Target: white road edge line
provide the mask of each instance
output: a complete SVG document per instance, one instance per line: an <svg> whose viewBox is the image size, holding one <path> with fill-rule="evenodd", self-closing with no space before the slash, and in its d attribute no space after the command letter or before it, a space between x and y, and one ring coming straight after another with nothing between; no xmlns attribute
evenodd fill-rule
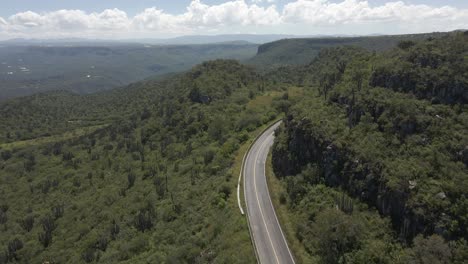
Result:
<svg viewBox="0 0 468 264"><path fill-rule="evenodd" d="M279 228L283 239L286 246L288 250L288 252L293 262L293 264L295 264L295 261L293 256L291 252L287 241L283 232L277 216L276 211L273 205L269 191L268 191L269 200L275 216L275 219ZM266 185L268 190L269 190L268 185L268 183L266 173L266 162L264 163L265 183ZM271 136L275 134L274 133L270 135ZM268 153L267 155L267 160L268 158Z"/></svg>
<svg viewBox="0 0 468 264"><path fill-rule="evenodd" d="M246 152L243 157L241 166L239 174L237 190L237 196L238 204L241 214L244 215L244 211L241 204L240 195L240 184L243 172L243 168L245 159L247 152Z"/></svg>
<svg viewBox="0 0 468 264"><path fill-rule="evenodd" d="M258 196L256 181L256 171L255 167L257 163L258 159L258 157L268 140L267 140L265 140L260 146L255 157L254 161L253 180L254 184L254 188L258 205L259 209L267 234L268 237L275 256L276 262L276 263L280 263L277 255L275 247L272 241L270 233L268 229L260 202ZM270 135L269 134L266 138L268 139L269 136L272 136Z"/></svg>

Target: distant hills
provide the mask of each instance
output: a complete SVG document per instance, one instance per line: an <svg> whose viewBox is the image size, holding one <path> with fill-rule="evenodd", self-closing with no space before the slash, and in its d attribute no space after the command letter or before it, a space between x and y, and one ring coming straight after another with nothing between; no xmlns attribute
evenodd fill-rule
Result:
<svg viewBox="0 0 468 264"><path fill-rule="evenodd" d="M164 44L199 44L218 43L238 41L243 41L257 44L261 44L276 41L281 39L300 38L323 37L319 35L311 36L290 35L284 34L228 34L224 35L200 35L184 36L166 39L155 39L141 40L144 42Z"/></svg>
<svg viewBox="0 0 468 264"><path fill-rule="evenodd" d="M77 46L86 45L117 45L137 43L139 44L178 45L216 44L224 43L235 44L245 44L246 42L254 44L264 44L286 39L338 39L361 40L370 37L389 37L393 39L399 37L404 38L408 37L413 38L423 37L429 35L439 35L445 33L427 33L417 34L395 35L387 35L375 33L367 35L339 34L333 34L327 35L323 34L309 35L275 34L231 34L209 35L191 35L168 38L146 38L124 39L118 39L114 40L108 39L65 38L51 39L36 39L18 38L0 41L0 45L72 45ZM465 30L455 30L454 32L467 31Z"/></svg>
<svg viewBox="0 0 468 264"><path fill-rule="evenodd" d="M265 168L271 173L272 198L278 214L287 224L283 228L298 263L468 263L468 107L468 32L395 36L280 40L260 46L256 44L240 45L246 41L222 42L232 44L188 45L122 44L114 46L19 45L0 48L0 80L0 97L8 90L23 89L11 80L25 76L41 78L29 85L50 91L8 100L0 104L0 263L255 263L255 255L244 216L239 213L235 191L238 185L237 175L244 152L261 129L282 116L284 121L275 134L275 143ZM59 89L85 93L115 87L111 85L148 74L182 70L198 60L208 60L183 73L143 80L123 87L84 95L52 90ZM224 56L246 61L259 67L251 67L232 60L212 60Z"/></svg>
<svg viewBox="0 0 468 264"><path fill-rule="evenodd" d="M262 35L248 34L184 36L166 39L102 40L94 40L75 38L46 40L32 39L14 39L0 42L0 100L54 90L64 90L84 94L110 89L148 78L152 78L170 73L184 71L203 61L217 59L235 59L254 66L260 70L267 70L286 65L301 65L310 63L323 48L342 46L358 46L370 51L382 51L394 47L402 40L423 40L429 38L437 38L453 33L427 33L423 34L385 36L376 35L363 37L338 35L330 36L302 36L282 34L274 35Z"/></svg>
<svg viewBox="0 0 468 264"><path fill-rule="evenodd" d="M451 33L425 33L423 34L393 35L381 36L351 37L337 37L284 39L260 45L256 56L249 60L249 64L264 68L273 68L285 65L299 65L309 63L316 57L322 48L341 46L358 46L370 51L380 51L387 50L396 46L400 41L409 40L415 41L422 40L432 37L437 38L444 36Z"/></svg>
<svg viewBox="0 0 468 264"><path fill-rule="evenodd" d="M39 45L35 42L30 42L37 44L24 45L20 44L0 45L0 100L54 90L64 90L84 94L111 89L144 79L157 77L165 74L184 71L189 69L193 66L207 60L221 59L247 60L256 54L258 45L254 44L231 43L199 45L158 45L114 42L111 46L104 42L93 43L75 42L80 44L64 44L70 42L54 45Z"/></svg>
<svg viewBox="0 0 468 264"><path fill-rule="evenodd" d="M261 44L278 40L288 38L298 37L293 35L276 34L266 35L244 34L227 34L225 35L193 35L176 37L172 38L162 39L141 39L131 40L137 42L157 44L204 44L213 43L236 42L246 42L258 44Z"/></svg>
<svg viewBox="0 0 468 264"><path fill-rule="evenodd" d="M0 45L65 45L88 45L92 42L95 46L97 43L103 45L113 45L125 43L142 43L149 44L172 45L214 44L221 43L240 43L245 44L245 42L256 44L262 44L283 39L302 38L349 37L353 37L353 35L301 35L279 34L226 34L222 35L194 35L182 36L171 38L152 38L130 39L113 40L99 39L72 38L52 39L31 39L19 38L2 41L0 41Z"/></svg>

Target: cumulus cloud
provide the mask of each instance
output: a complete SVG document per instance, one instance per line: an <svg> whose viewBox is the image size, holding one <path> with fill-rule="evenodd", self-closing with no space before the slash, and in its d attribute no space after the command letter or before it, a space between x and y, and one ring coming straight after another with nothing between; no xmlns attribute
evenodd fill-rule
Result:
<svg viewBox="0 0 468 264"><path fill-rule="evenodd" d="M205 3L201 0L192 0L183 13L175 14L169 13L157 7L149 7L130 18L123 10L115 9L108 9L101 12L87 13L81 10L59 10L51 12L39 13L28 11L15 14L6 19L0 18L0 32L2 36L52 37L69 36L110 37L123 37L142 36L146 34L175 35L179 34L230 33L235 28L239 32L247 33L261 29L261 33L269 33L282 28L283 33L309 34L329 32L336 33L351 28L355 32L346 32L352 34L373 33L381 30L385 31L390 24L394 28L417 31L451 30L462 28L468 28L468 9L459 9L449 6L436 7L422 4L417 5L407 4L401 1L390 2L377 6L371 6L367 1L357 0L344 0L340 2L333 2L329 0L293 0L280 9L275 5L273 0L229 0L223 3L210 5ZM330 32L330 27L333 27L334 32ZM295 32L286 31L293 28ZM375 32L364 32L369 29Z"/></svg>
<svg viewBox="0 0 468 264"><path fill-rule="evenodd" d="M262 3L264 2L269 3L273 3L277 1L275 0L250 0L254 3Z"/></svg>
<svg viewBox="0 0 468 264"><path fill-rule="evenodd" d="M59 10L40 14L30 11L23 12L15 14L4 20L5 24L1 27L2 22L0 20L0 29L3 36L8 35L12 37L97 37L104 36L109 37L116 33L121 34L125 34L129 32L129 28L132 20L128 18L126 13L118 9L108 9L98 13L87 13L81 10Z"/></svg>
<svg viewBox="0 0 468 264"><path fill-rule="evenodd" d="M437 20L450 23L456 21L468 23L468 10L460 10L449 6L439 7L433 7L426 5L408 5L401 1L395 2L389 2L383 5L375 7L371 7L367 1L347 0L337 3L333 3L326 0L299 0L285 5L282 16L283 21L287 23L305 23L313 25L330 25L356 23L404 22L420 22L424 21L427 23L433 20Z"/></svg>
<svg viewBox="0 0 468 264"><path fill-rule="evenodd" d="M135 16L132 23L138 30L157 30L165 32L187 32L206 29L214 29L228 26L237 25L245 26L266 25L272 26L280 21L280 15L277 11L275 6L264 7L260 7L254 4L250 5L242 0L230 1L217 5L207 5L198 0L193 0L187 8L185 13L174 15L166 13L162 10L153 7L146 9L141 13Z"/></svg>
<svg viewBox="0 0 468 264"><path fill-rule="evenodd" d="M126 13L117 9L109 9L99 13L92 13L88 14L80 10L62 10L41 14L30 11L15 14L8 18L8 24L20 30L22 27L27 28L33 28L47 30L64 30L79 31L92 29L103 30L113 30L125 28L128 26L130 21L127 17Z"/></svg>

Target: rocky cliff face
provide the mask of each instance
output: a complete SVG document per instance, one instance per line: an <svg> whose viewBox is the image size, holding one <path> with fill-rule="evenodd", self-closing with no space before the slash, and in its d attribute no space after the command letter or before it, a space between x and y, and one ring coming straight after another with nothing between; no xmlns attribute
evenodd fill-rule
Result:
<svg viewBox="0 0 468 264"><path fill-rule="evenodd" d="M299 173L306 164L313 163L317 165L327 185L334 187L342 187L350 194L375 207L382 215L390 216L394 227L401 237L410 240L419 233L428 234L435 232L444 233L445 229L436 230L436 222L430 222L424 215L416 214L414 209L407 204L410 190L416 187L416 182L401 183L402 189L390 188L382 176L383 172L380 165L355 158L352 152L344 146L339 146L332 141L314 131L313 127L308 124L307 119L297 120L290 114L285 120L284 124L277 133L277 139L273 148L273 167L277 176L284 177Z"/></svg>
<svg viewBox="0 0 468 264"><path fill-rule="evenodd" d="M461 238L468 240L467 157L467 121L466 103L467 71L466 56L468 49L465 35L454 34L446 38L432 39L419 43L407 42L388 53L372 54L358 49L340 48L323 51L304 71L312 92L290 108L282 129L279 133L273 151L274 170L279 177L302 174L309 163L319 169L321 181L332 187L339 187L375 208L382 214L391 218L395 231L403 238L410 240L416 235L440 234L449 240Z"/></svg>

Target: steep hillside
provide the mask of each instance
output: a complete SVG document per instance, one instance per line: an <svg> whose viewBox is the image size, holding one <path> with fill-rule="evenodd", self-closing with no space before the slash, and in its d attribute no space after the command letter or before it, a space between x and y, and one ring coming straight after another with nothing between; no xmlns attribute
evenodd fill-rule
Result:
<svg viewBox="0 0 468 264"><path fill-rule="evenodd" d="M88 95L79 95L64 91L56 91L41 93L35 95L11 99L0 103L0 143L6 143L32 139L44 136L54 135L80 128L91 126L108 124L116 120L130 117L137 109L141 110L147 105L151 103L151 98L159 96L163 91L167 84L175 79L182 78L178 75L166 77L160 80L154 80L142 81L108 91L99 92ZM155 89L151 87L161 87L161 89Z"/></svg>
<svg viewBox="0 0 468 264"><path fill-rule="evenodd" d="M283 179L287 188L291 212L298 228L297 236L309 253L325 263L347 262L358 263L364 259L376 263L463 263L466 259L468 232L466 192L468 188L468 111L465 98L468 87L468 79L466 75L468 43L468 34L459 33L448 37L420 42L401 41L396 49L378 54L355 48L338 48L325 50L299 73L300 84L309 87L310 94L289 110L274 147L272 160L276 175ZM390 219L393 232L385 231L391 236L381 235L388 225L369 213L375 210L385 219ZM319 234L323 230L329 230L326 238ZM329 210L335 205L340 211ZM339 219L347 224L342 226Z"/></svg>
<svg viewBox="0 0 468 264"><path fill-rule="evenodd" d="M0 262L35 263L81 263L85 262L122 263L244 263L255 261L245 221L238 212L234 189L237 183L231 168L237 149L250 137L249 132L275 118L280 111L271 103L286 101L280 92L268 93L260 88L261 78L250 69L234 61L214 61L204 63L187 73L161 82L151 81L136 84L127 89L91 98L64 94L41 95L28 98L33 103L24 103L24 112L34 111L37 106L34 102L40 101L43 107L49 103L53 107L41 109L41 115L48 115L57 111L74 111L80 104L87 102L89 117L100 112L105 118L111 110L115 116L125 111L129 113L114 120L109 119L106 126L64 138L54 137L49 141L36 144L29 143L19 145L14 142L0 146L0 209ZM196 83L201 90L224 95L205 103L191 99L191 88L186 83ZM111 105L103 98L109 96L114 98ZM11 118L26 117L19 114ZM225 86L230 88L227 94ZM6 127L7 131L15 129Z"/></svg>
<svg viewBox="0 0 468 264"><path fill-rule="evenodd" d="M242 153L258 130L282 115L285 120L278 131L267 170L276 208L297 262L314 263L468 263L468 111L467 107L468 75L468 33L425 35L387 37L320 40L286 40L260 47L259 64L276 67L270 71L241 64L233 60L219 60L204 62L184 73L134 83L122 88L81 96L68 92L50 92L9 100L0 104L0 263L253 263L255 258L245 219L238 212L235 190Z"/></svg>
<svg viewBox="0 0 468 264"><path fill-rule="evenodd" d="M390 36L361 37L343 38L339 37L333 38L319 38L297 39L285 39L260 45L256 56L249 60L248 63L259 67L270 69L285 65L300 65L307 64L317 56L321 49L325 48L343 46L357 46L365 49L369 51L381 51L391 49L398 43L403 40L408 40L413 41L422 40L431 37L441 37L448 33L432 33L430 34L398 35Z"/></svg>

